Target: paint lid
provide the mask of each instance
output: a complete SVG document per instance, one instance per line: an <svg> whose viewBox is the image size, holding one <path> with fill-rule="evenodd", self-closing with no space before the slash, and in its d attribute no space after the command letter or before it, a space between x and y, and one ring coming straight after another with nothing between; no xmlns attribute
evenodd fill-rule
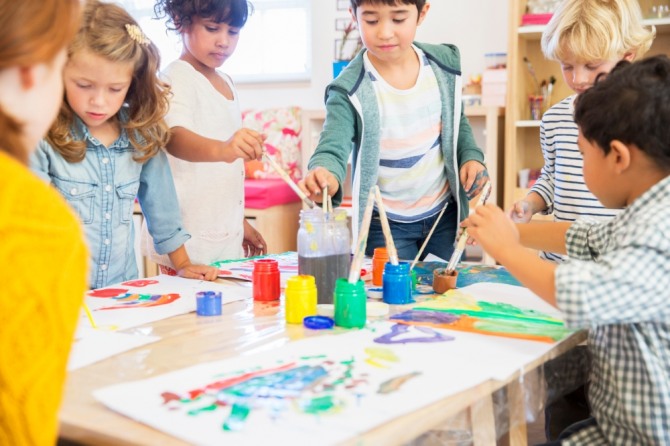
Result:
<svg viewBox="0 0 670 446"><path fill-rule="evenodd" d="M318 330L319 329L332 329L334 325L334 321L332 318L324 316L308 316L303 319L303 323L306 328Z"/></svg>

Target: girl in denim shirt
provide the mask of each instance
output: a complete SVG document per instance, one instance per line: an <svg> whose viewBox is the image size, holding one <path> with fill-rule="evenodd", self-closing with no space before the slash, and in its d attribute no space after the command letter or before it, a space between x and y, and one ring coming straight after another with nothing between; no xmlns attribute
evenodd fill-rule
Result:
<svg viewBox="0 0 670 446"><path fill-rule="evenodd" d="M159 52L127 12L117 5L92 1L86 4L80 29L68 50L68 59L64 71L65 100L60 112L46 139L40 142L33 160L33 169L53 184L77 212L82 220L91 253L90 286L96 288L135 278L138 274L134 251L134 227L132 216L135 197L139 200L157 251L168 255L173 267L181 277L211 280L216 279L216 269L203 265L192 265L183 243L191 237L182 227L175 189L164 150L169 134L163 118L168 106L169 88L158 80Z"/></svg>

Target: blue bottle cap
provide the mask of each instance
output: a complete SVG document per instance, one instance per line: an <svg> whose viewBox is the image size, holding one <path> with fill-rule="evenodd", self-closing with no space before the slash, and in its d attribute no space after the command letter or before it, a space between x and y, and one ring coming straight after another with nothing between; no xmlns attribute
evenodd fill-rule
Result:
<svg viewBox="0 0 670 446"><path fill-rule="evenodd" d="M315 329L315 330L322 329L329 329L333 328L334 324L334 319L329 317L323 316L308 316L303 319L303 323L306 328Z"/></svg>

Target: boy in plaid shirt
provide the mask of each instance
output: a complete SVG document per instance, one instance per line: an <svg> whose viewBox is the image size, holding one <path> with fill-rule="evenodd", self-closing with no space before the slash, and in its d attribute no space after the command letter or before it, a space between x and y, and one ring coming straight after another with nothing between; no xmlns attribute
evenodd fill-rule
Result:
<svg viewBox="0 0 670 446"><path fill-rule="evenodd" d="M608 208L625 208L616 218L604 223L581 220L572 222L513 224L501 209L491 205L480 207L463 224L476 241L533 292L563 311L568 326L589 329L588 347L592 356L589 395L592 417L568 427L553 445L670 445L670 272L670 58L659 56L631 64L622 62L605 78L580 96L575 109L575 120L579 127L578 144L584 159L583 171L586 186ZM569 259L560 266L543 260L523 247L569 254Z"/></svg>

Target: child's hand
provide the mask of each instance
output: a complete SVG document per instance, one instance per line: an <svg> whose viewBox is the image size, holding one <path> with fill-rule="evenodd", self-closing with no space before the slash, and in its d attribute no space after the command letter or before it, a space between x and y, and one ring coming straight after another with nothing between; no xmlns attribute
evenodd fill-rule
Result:
<svg viewBox="0 0 670 446"><path fill-rule="evenodd" d="M485 166L474 160L472 160L465 163L461 168L459 174L461 182L469 200L478 195L486 182L489 181L489 176Z"/></svg>
<svg viewBox="0 0 670 446"><path fill-rule="evenodd" d="M267 254L267 245L261 234L245 219L244 221L244 225L243 248L245 257L249 257Z"/></svg>
<svg viewBox="0 0 670 446"><path fill-rule="evenodd" d="M256 131L246 128L242 128L234 133L230 139L224 143L224 161L231 162L239 158L245 161L260 160L262 157L264 146L264 137Z"/></svg>
<svg viewBox="0 0 670 446"><path fill-rule="evenodd" d="M515 203L512 208L508 212L509 217L513 222L520 223L527 223L532 219L533 214L530 203L524 200L520 200Z"/></svg>
<svg viewBox="0 0 670 446"><path fill-rule="evenodd" d="M339 189L339 184L334 175L323 167L318 167L306 173L308 174L303 179L299 181L298 185L303 192L311 199L316 202L321 203L323 202L322 191L325 186L328 185L328 195L332 197L336 194Z"/></svg>
<svg viewBox="0 0 670 446"><path fill-rule="evenodd" d="M177 271L177 275L185 278L212 281L216 280L218 273L218 269L214 267L206 265L196 265L188 263L188 264L181 266Z"/></svg>
<svg viewBox="0 0 670 446"><path fill-rule="evenodd" d="M501 208L491 204L476 207L469 217L462 222L460 226L468 228L468 235L472 238L488 253L493 257L498 259L501 253L509 252L517 247L520 247L518 230Z"/></svg>

